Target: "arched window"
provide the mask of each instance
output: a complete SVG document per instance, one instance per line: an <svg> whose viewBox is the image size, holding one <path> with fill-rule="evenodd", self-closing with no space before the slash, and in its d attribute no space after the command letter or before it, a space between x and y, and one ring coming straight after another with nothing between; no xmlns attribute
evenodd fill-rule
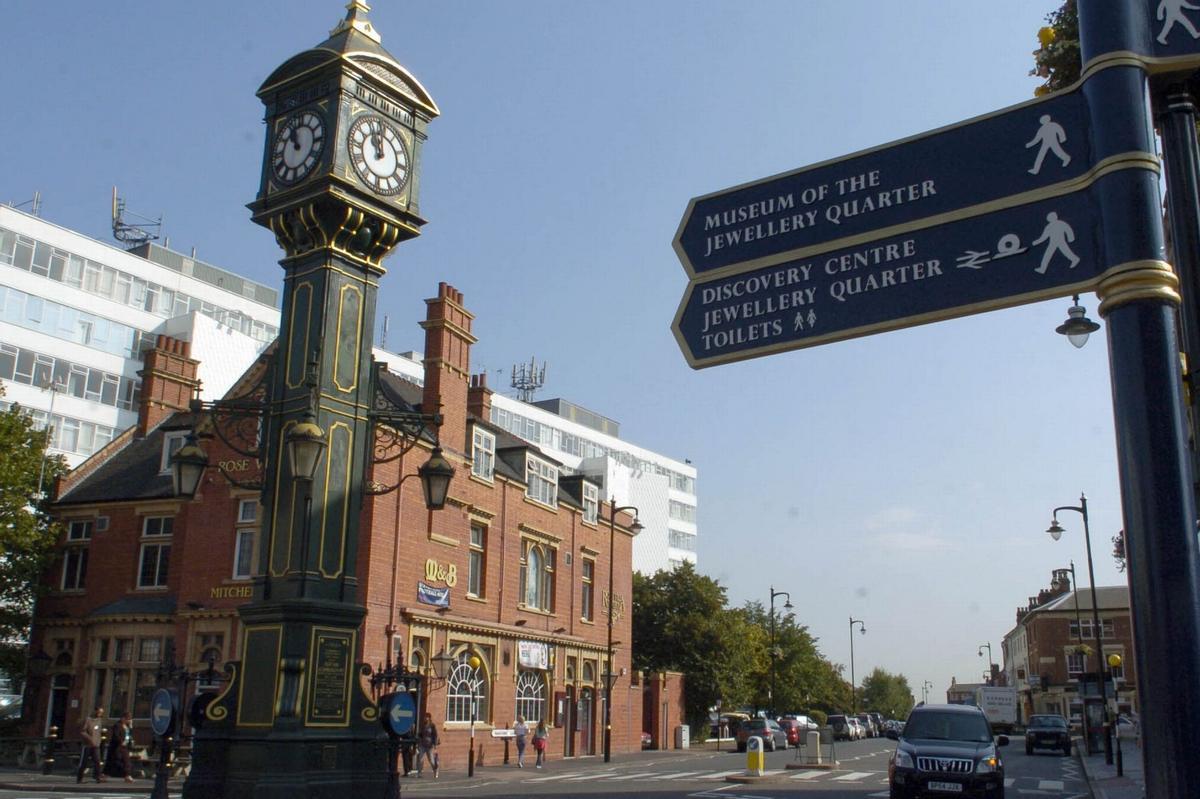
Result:
<svg viewBox="0 0 1200 799"><path fill-rule="evenodd" d="M585 661L583 665L582 678L582 682L585 684L591 684L595 682L595 669L593 663L590 661Z"/></svg>
<svg viewBox="0 0 1200 799"><path fill-rule="evenodd" d="M535 725L537 721L546 719L546 689L545 680L540 672L521 670L518 675L516 686L516 693L515 716L521 716L531 725Z"/></svg>
<svg viewBox="0 0 1200 799"><path fill-rule="evenodd" d="M520 585L519 594L527 608L550 612L554 612L554 591L555 551L553 547L530 540L524 540L520 568Z"/></svg>
<svg viewBox="0 0 1200 799"><path fill-rule="evenodd" d="M468 722L472 720L471 705L474 698L476 710L475 721L486 722L490 719L488 690L489 682L486 677L486 669L484 665L477 669L472 669L467 661L472 654L470 650L464 650L458 654L452 671L447 680L447 689L446 722Z"/></svg>

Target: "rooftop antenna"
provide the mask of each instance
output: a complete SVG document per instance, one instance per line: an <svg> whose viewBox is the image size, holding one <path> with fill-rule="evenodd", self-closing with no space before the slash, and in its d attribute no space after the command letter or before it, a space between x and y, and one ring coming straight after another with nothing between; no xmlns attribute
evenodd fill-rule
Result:
<svg viewBox="0 0 1200 799"><path fill-rule="evenodd" d="M40 217L41 201L42 197L40 191L35 191L32 199L21 203L10 202L9 206L15 209L19 209L27 205L31 206L30 214L36 217Z"/></svg>
<svg viewBox="0 0 1200 799"><path fill-rule="evenodd" d="M546 366L544 361L539 371L535 358L531 358L529 365L512 366L511 386L518 391L518 399L527 403L531 403L535 392L544 385Z"/></svg>
<svg viewBox="0 0 1200 799"><path fill-rule="evenodd" d="M127 211L124 198L119 197L115 185L112 191L112 231L115 239L129 245L130 249L140 246L150 241L158 239L162 228L162 216L152 219ZM134 222L127 221L126 216L127 212L132 217L136 217L140 221Z"/></svg>

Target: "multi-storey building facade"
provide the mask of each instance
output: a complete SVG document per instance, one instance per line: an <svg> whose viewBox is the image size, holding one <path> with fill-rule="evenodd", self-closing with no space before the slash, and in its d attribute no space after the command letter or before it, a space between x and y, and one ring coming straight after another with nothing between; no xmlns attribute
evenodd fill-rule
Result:
<svg viewBox="0 0 1200 799"><path fill-rule="evenodd" d="M424 705L443 729L443 765L464 768L470 733L472 697L477 703L475 750L482 762L497 762L504 746L488 731L511 725L516 717L545 718L552 728L551 752L562 757L600 752L606 676L612 674L612 751L637 750L642 728L642 685L630 666L633 518L622 512L611 529L598 481L565 473L555 456L491 423L493 395L482 377L470 378L471 319L458 292L444 284L428 303L424 385L384 371L379 385L391 404L443 415L438 440L456 470L445 511L426 510L419 481L408 479L427 458L434 441L422 435L402 457L374 465L369 478L381 493L368 493L360 516L358 556L350 589L367 611L357 637L355 657L366 664L400 663L425 676ZM264 565L276 534L260 529L259 463L229 448L210 427L203 440L211 465L193 501L172 496L170 457L197 420L185 411L200 368L186 344L162 336L147 352L138 422L59 484L56 510L65 530L48 582L54 588L38 605L30 650L52 656L50 675L31 695L34 734L53 724L72 730L87 709L99 705L112 716L130 710L143 736L159 663L169 653L191 670L242 658L246 646L237 609L273 578ZM244 394L259 380L268 356L264 355L231 393ZM446 680L434 679L429 666L437 659L450 659Z"/></svg>
<svg viewBox="0 0 1200 799"><path fill-rule="evenodd" d="M1120 656L1123 663L1117 669L1102 666L1110 681L1105 689L1110 703L1122 713L1128 713L1137 707L1136 676L1128 590L1127 586L1097 586L1096 591L1100 623L1100 647L1097 651L1091 590L1072 590L1069 570L1061 569L1053 572L1050 587L1029 598L1028 604L1017 609L1015 626L1003 638L1004 668L1007 684L1016 687L1023 719L1034 713L1062 714L1077 724L1082 716L1085 698L1099 696L1099 687L1095 678L1099 657ZM1118 689L1114 700L1112 689L1114 683Z"/></svg>
<svg viewBox="0 0 1200 799"><path fill-rule="evenodd" d="M132 251L118 249L7 206L0 206L0 379L6 386L5 404L18 403L31 412L39 424L51 423L50 450L63 455L75 466L136 422L142 352L160 332L191 339L195 356L202 358L202 388L212 396L219 396L279 331L278 291L149 242Z"/></svg>

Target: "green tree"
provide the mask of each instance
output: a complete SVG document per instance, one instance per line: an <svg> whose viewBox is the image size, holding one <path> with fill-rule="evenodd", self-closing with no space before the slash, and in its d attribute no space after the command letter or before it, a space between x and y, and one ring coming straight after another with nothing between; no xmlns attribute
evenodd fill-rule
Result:
<svg viewBox="0 0 1200 799"><path fill-rule="evenodd" d="M748 701L750 684L745 673L748 650L758 646L759 633L747 624L743 616L726 609L726 590L715 580L697 573L691 564L686 563L671 571L660 571L648 578L635 573L633 588L633 666L638 669L679 671L685 676L685 716L694 734L702 739L707 734L709 709L719 703L726 708L736 707Z"/></svg>
<svg viewBox="0 0 1200 799"><path fill-rule="evenodd" d="M35 599L44 589L42 577L50 562L58 530L46 512L46 491L39 496L39 475L44 486L49 486L67 469L60 456L46 457L42 471L47 433L35 429L32 419L17 405L0 412L0 520L0 671L11 678L19 678L24 674L26 647ZM4 396L4 388L0 383L0 396Z"/></svg>
<svg viewBox="0 0 1200 799"><path fill-rule="evenodd" d="M905 676L892 674L880 668L876 668L864 678L862 685L862 697L864 706L868 710L878 712L891 719L905 719L914 704L913 694Z"/></svg>
<svg viewBox="0 0 1200 799"><path fill-rule="evenodd" d="M840 674L819 652L816 639L810 634L807 626L799 624L792 613L781 614L776 610L774 653L771 647L770 611L760 603L751 601L742 610L748 623L760 629L765 645L761 649L763 657L755 661L752 671L756 684L752 699L756 707L777 709L780 713L793 712L805 713L814 708L822 708L831 713L831 707L839 707L838 701L844 695L848 704L849 690ZM774 683L777 694L772 703L770 694L772 658L775 663Z"/></svg>
<svg viewBox="0 0 1200 799"><path fill-rule="evenodd" d="M1038 31L1039 48L1033 52L1036 64L1029 74L1042 78L1044 82L1035 89L1035 97L1065 88L1079 79L1082 67L1079 34L1078 17L1075 0L1066 0L1060 9L1047 15L1047 25Z"/></svg>

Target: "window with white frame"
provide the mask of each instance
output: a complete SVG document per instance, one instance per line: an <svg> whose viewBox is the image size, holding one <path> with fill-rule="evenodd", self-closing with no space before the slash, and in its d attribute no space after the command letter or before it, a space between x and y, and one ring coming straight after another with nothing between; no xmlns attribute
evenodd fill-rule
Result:
<svg viewBox="0 0 1200 799"><path fill-rule="evenodd" d="M472 523L470 529L470 542L468 554L468 580L467 589L468 595L476 597L483 597L485 589L486 547L487 535L487 528L479 523Z"/></svg>
<svg viewBox="0 0 1200 799"><path fill-rule="evenodd" d="M520 580L519 593L525 607L546 612L554 612L554 591L555 549L546 544L530 540L523 541L520 568Z"/></svg>
<svg viewBox="0 0 1200 799"><path fill-rule="evenodd" d="M582 583L581 600L581 618L585 621L594 621L594 587L595 561L590 558L583 558L581 568L581 579Z"/></svg>
<svg viewBox="0 0 1200 799"><path fill-rule="evenodd" d="M527 483L526 496L536 501L549 506L555 506L557 501L557 491L558 469L550 463L529 455L527 461L526 477Z"/></svg>
<svg viewBox="0 0 1200 799"><path fill-rule="evenodd" d="M239 506L235 536L234 570L233 575L234 579L250 579L256 572L256 561L258 534L258 502L254 499L244 499L239 501Z"/></svg>
<svg viewBox="0 0 1200 799"><path fill-rule="evenodd" d="M598 520L599 506L599 487L585 480L582 483L583 513L583 521L595 524Z"/></svg>
<svg viewBox="0 0 1200 799"><path fill-rule="evenodd" d="M472 700L475 704L475 720L486 723L490 717L488 683L484 666L474 670L467 662L472 653L467 650L459 654L455 665L447 681L446 722L470 722L472 718Z"/></svg>
<svg viewBox="0 0 1200 799"><path fill-rule="evenodd" d="M69 522L66 538L66 546L63 552L63 568L61 586L62 590L79 590L85 587L89 551L88 544L92 536L94 521L90 519L84 520L73 520Z"/></svg>
<svg viewBox="0 0 1200 799"><path fill-rule="evenodd" d="M168 570L170 556L173 527L173 517L167 516L146 517L144 523L138 575L138 588L161 588L167 586Z"/></svg>
<svg viewBox="0 0 1200 799"><path fill-rule="evenodd" d="M1087 619L1073 620L1069 623L1071 637L1082 641L1094 640L1094 627L1092 619L1088 618ZM1112 619L1100 619L1100 638L1110 638L1114 636L1114 628Z"/></svg>
<svg viewBox="0 0 1200 799"><path fill-rule="evenodd" d="M170 432L165 435L163 443L162 458L160 466L160 474L169 474L172 470L171 457L184 445L187 436L187 432Z"/></svg>
<svg viewBox="0 0 1200 799"><path fill-rule="evenodd" d="M516 686L515 717L522 717L532 725L536 725L537 721L546 719L546 684L541 672L530 670L521 670L518 674Z"/></svg>
<svg viewBox="0 0 1200 799"><path fill-rule="evenodd" d="M1067 656L1067 669L1069 677L1077 677L1084 673L1086 665L1086 657L1083 653L1077 652L1070 652Z"/></svg>
<svg viewBox="0 0 1200 799"><path fill-rule="evenodd" d="M495 447L495 436L490 432L476 425L473 429L473 451L472 474L483 479L491 481L494 475Z"/></svg>

